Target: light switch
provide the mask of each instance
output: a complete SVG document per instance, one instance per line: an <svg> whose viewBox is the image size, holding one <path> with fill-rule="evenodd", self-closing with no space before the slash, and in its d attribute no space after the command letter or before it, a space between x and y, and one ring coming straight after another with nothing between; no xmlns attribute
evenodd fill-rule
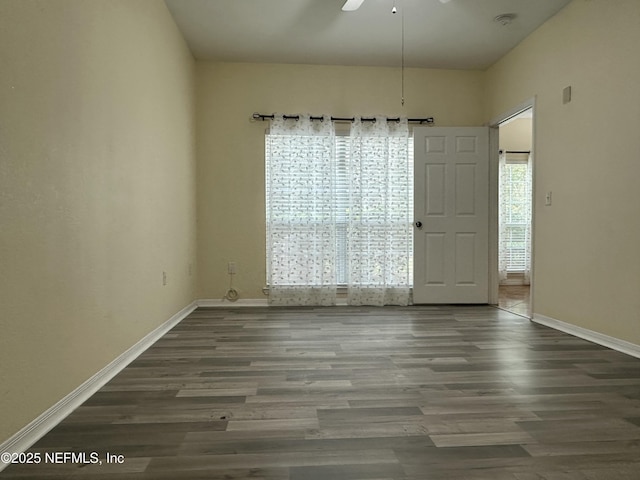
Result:
<svg viewBox="0 0 640 480"><path fill-rule="evenodd" d="M545 205L547 206L551 206L552 204L552 191L548 191L546 194L545 201Z"/></svg>

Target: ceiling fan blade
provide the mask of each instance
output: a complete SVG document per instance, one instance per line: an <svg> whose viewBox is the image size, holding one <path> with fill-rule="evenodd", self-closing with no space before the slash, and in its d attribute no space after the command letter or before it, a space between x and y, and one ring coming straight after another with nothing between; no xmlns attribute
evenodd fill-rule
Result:
<svg viewBox="0 0 640 480"><path fill-rule="evenodd" d="M354 11L358 9L360 7L364 0L346 0L346 1L342 8L343 11Z"/></svg>

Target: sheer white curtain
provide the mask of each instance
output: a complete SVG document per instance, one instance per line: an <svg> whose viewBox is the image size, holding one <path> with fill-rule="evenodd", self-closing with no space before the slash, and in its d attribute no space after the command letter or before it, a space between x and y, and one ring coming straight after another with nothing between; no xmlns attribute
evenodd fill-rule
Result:
<svg viewBox="0 0 640 480"><path fill-rule="evenodd" d="M507 282L509 258L507 223L508 218L507 215L510 200L507 195L508 181L508 173L506 167L506 153L500 153L499 160L499 198L498 221L499 231L498 254L498 261L499 281L502 285Z"/></svg>
<svg viewBox="0 0 640 480"><path fill-rule="evenodd" d="M335 192L335 132L331 121L311 120L308 115L300 115L298 120L284 118L276 114L266 138L267 161L266 176L267 279L269 287L269 303L275 305L331 305L336 303L336 229L334 204Z"/></svg>
<svg viewBox="0 0 640 480"><path fill-rule="evenodd" d="M354 305L409 305L412 282L413 218L413 155L409 151L409 133L406 119L397 122L389 122L384 118L377 118L375 122L356 120L352 125L350 137L350 148L347 163L347 174L350 182L347 221L347 277L348 303Z"/></svg>
<svg viewBox="0 0 640 480"><path fill-rule="evenodd" d="M501 284L512 283L507 274L512 273L521 275L521 279L515 282L528 285L530 281L531 257L531 225L532 179L531 158L530 154L512 153L501 153L499 161L499 275Z"/></svg>

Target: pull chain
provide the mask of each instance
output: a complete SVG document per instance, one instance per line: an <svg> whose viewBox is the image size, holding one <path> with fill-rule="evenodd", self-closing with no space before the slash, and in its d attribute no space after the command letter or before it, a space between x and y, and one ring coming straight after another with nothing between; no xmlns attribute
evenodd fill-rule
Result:
<svg viewBox="0 0 640 480"><path fill-rule="evenodd" d="M404 97L404 9L401 9L401 69L401 104L403 107L405 102ZM393 0L393 6L391 11L392 15L397 13L396 0Z"/></svg>
<svg viewBox="0 0 640 480"><path fill-rule="evenodd" d="M401 105L404 106L405 102L404 94L405 84L405 52L404 54L405 47L405 43L404 20L404 9L402 9L401 14Z"/></svg>

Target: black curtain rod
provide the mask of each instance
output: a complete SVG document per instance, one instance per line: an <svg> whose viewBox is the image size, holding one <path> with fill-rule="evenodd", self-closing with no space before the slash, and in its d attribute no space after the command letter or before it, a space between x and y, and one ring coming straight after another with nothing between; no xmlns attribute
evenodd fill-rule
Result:
<svg viewBox="0 0 640 480"><path fill-rule="evenodd" d="M503 153L523 154L529 154L532 152L530 151L519 151L508 150L504 151L500 151Z"/></svg>
<svg viewBox="0 0 640 480"><path fill-rule="evenodd" d="M426 118L408 118L407 121L412 123L427 124L434 124L434 117L428 117ZM275 118L275 114L264 114L254 113L252 116L253 119L262 121ZM355 117L336 117L330 116L331 121L338 121L351 122L355 121ZM283 115L283 119L293 119L297 120L301 117L298 115ZM365 122L376 122L376 118L373 117L369 118L362 117L361 120ZM317 120L324 121L324 116L310 116L310 120ZM401 121L399 117L392 118L388 117L387 121L393 122L393 121L397 122Z"/></svg>

